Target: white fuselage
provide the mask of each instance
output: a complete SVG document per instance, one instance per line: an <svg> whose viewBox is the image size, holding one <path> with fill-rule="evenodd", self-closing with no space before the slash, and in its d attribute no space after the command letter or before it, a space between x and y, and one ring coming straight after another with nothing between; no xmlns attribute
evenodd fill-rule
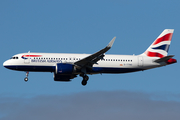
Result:
<svg viewBox="0 0 180 120"><path fill-rule="evenodd" d="M57 63L68 63L73 64L73 63L82 59L90 55L91 54L74 54L56 53L23 53L15 55L12 58L4 62L4 66L10 69L22 71L26 71L43 72L55 72L56 67ZM167 64L165 62L161 63L157 63L153 62L154 60L159 58L154 57L152 58L144 56L126 55L108 55L106 54L104 58L98 61L96 65L94 63L92 71L87 71L87 74L107 73L123 73L139 71L162 66Z"/></svg>

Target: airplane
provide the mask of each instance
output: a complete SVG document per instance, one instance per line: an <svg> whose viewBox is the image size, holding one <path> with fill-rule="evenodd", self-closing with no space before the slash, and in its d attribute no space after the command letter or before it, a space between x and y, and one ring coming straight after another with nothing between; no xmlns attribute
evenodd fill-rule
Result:
<svg viewBox="0 0 180 120"><path fill-rule="evenodd" d="M97 52L93 54L77 54L55 53L30 53L32 52L17 54L15 55L8 60L3 63L3 67L13 70L22 71L26 71L26 76L23 80L28 81L29 72L54 72L54 81L64 81L66 82L78 76L78 75L83 78L81 83L84 87L89 79L88 75L99 74L109 73L113 74L122 73L127 73L131 72L142 71L154 68L172 64L178 61L172 57L175 55L168 55L168 52L172 37L174 29L165 29L157 38L148 48L145 52L139 55L121 55L105 54L112 46L116 38L115 36L106 47Z"/></svg>

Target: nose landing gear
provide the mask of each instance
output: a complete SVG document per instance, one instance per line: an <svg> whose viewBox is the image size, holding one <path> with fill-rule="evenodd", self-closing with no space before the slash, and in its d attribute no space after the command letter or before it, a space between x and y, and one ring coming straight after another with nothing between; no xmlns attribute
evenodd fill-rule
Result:
<svg viewBox="0 0 180 120"><path fill-rule="evenodd" d="M27 83L28 79L29 72L26 72L26 77L24 79L25 83L26 81Z"/></svg>

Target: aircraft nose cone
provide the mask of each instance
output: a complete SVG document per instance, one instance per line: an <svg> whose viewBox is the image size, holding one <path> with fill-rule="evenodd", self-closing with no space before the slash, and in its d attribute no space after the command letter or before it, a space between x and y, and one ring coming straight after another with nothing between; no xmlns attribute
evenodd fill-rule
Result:
<svg viewBox="0 0 180 120"><path fill-rule="evenodd" d="M17 66L15 64L14 66L11 60L8 60L4 62L3 65L4 67L8 69L15 70L17 69Z"/></svg>
<svg viewBox="0 0 180 120"><path fill-rule="evenodd" d="M3 64L4 68L5 67L7 66L7 62L6 60Z"/></svg>
<svg viewBox="0 0 180 120"><path fill-rule="evenodd" d="M3 65L5 68L9 68L8 67L10 64L8 60L4 62Z"/></svg>

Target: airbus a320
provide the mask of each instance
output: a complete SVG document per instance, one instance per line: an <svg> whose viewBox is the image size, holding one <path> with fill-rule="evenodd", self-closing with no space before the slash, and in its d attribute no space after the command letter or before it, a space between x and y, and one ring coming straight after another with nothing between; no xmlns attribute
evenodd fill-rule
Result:
<svg viewBox="0 0 180 120"><path fill-rule="evenodd" d="M93 54L77 54L55 53L30 53L32 52L17 54L15 55L8 60L3 63L3 67L13 70L22 71L26 71L26 76L23 80L28 81L29 72L54 72L54 81L70 81L74 78L78 76L78 75L83 78L82 82L81 82L84 87L89 79L88 75L109 73L113 74L118 73L126 73L146 70L167 65L172 64L177 62L173 55L168 55L168 52L172 37L174 29L165 29L157 38L148 48L145 52L139 55L121 55L105 54L112 46L114 42L116 37L113 38L106 47L97 52Z"/></svg>

